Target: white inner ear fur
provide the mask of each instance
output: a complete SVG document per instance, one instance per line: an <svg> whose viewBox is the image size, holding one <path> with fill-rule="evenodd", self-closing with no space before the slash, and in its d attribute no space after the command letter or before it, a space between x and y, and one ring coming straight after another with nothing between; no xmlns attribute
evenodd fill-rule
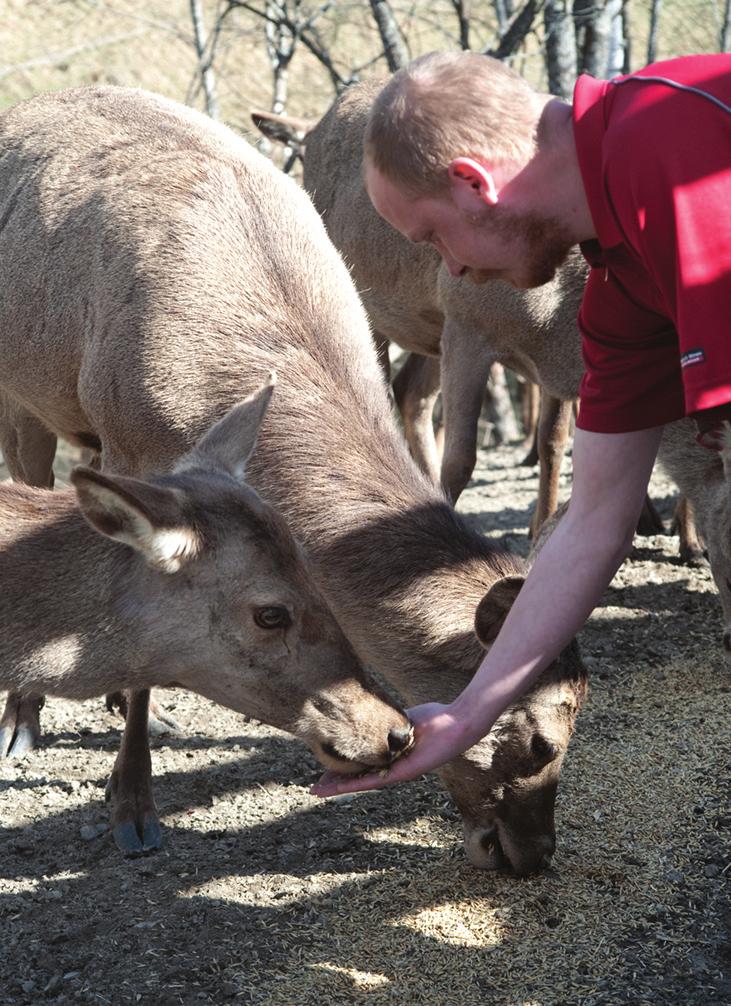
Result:
<svg viewBox="0 0 731 1006"><path fill-rule="evenodd" d="M165 573L174 573L180 570L184 563L198 555L200 548L200 540L192 529L184 527L169 529L151 529L151 534L145 552L151 565Z"/></svg>
<svg viewBox="0 0 731 1006"><path fill-rule="evenodd" d="M246 464L249 457L242 459L233 466L233 475L236 480L240 482L245 482L246 478Z"/></svg>
<svg viewBox="0 0 731 1006"><path fill-rule="evenodd" d="M198 554L201 546L200 538L191 528L183 526L172 528L157 528L139 511L133 506L122 504L116 494L98 486L95 491L97 498L109 512L119 514L126 529L122 529L110 536L115 540L128 545L143 554L150 565L164 573L176 573L184 563Z"/></svg>

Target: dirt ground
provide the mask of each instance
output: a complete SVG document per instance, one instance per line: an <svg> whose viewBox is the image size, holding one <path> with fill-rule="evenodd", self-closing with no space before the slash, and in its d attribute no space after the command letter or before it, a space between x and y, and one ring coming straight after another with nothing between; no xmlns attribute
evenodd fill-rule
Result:
<svg viewBox="0 0 731 1006"><path fill-rule="evenodd" d="M580 639L591 674L591 693L565 764L557 810L558 847L551 869L530 879L477 871L466 863L458 817L434 777L388 792L320 802L307 794L318 768L308 750L285 735L182 692L165 693L164 701L185 732L153 740L156 794L165 830L164 850L146 859L122 859L107 833L104 788L118 746L120 724L98 700L83 705L52 700L43 711L44 745L21 762L0 762L0 1003L247 1004L254 1006L318 1006L322 1003L417 1006L706 1006L731 1003L729 964L730 733L731 673L722 652L720 610L708 568L688 569L676 560L677 538L640 538ZM536 487L535 471L519 467L517 447L482 452L476 478L458 506L481 530L523 553ZM657 478L654 492L666 519L671 515L672 488Z"/></svg>

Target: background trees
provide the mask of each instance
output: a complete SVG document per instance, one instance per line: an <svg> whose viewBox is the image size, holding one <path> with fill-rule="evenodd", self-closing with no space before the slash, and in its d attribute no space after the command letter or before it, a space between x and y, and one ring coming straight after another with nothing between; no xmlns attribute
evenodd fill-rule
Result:
<svg viewBox="0 0 731 1006"><path fill-rule="evenodd" d="M0 107L38 91L97 81L147 87L189 102L245 131L250 106L309 117L319 115L339 91L362 76L389 71L431 48L470 48L506 59L540 88L568 96L577 73L586 71L605 77L681 53L727 50L731 0L368 0L170 0L68 0L64 4L5 0L0 51Z"/></svg>

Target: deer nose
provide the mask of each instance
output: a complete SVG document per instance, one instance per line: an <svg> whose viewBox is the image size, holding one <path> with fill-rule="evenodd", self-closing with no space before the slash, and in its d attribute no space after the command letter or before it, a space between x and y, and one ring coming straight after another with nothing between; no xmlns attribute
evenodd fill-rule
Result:
<svg viewBox="0 0 731 1006"><path fill-rule="evenodd" d="M412 726L408 723L403 726L391 728L388 735L388 742L389 752L394 756L402 752L409 744L412 734Z"/></svg>

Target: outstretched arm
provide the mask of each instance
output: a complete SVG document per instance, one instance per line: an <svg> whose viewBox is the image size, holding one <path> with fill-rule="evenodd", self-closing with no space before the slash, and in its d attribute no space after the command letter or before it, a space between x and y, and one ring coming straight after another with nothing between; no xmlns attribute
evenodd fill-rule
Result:
<svg viewBox="0 0 731 1006"><path fill-rule="evenodd" d="M326 772L312 790L315 795L324 796L377 788L418 777L459 755L485 736L505 709L526 690L575 635L594 608L630 548L660 439L662 427L624 434L600 434L577 430L573 450L574 474L573 489L569 508L538 556L497 637L469 685L450 705L425 704L408 711L415 728L415 747L384 775L374 774L354 778Z"/></svg>

